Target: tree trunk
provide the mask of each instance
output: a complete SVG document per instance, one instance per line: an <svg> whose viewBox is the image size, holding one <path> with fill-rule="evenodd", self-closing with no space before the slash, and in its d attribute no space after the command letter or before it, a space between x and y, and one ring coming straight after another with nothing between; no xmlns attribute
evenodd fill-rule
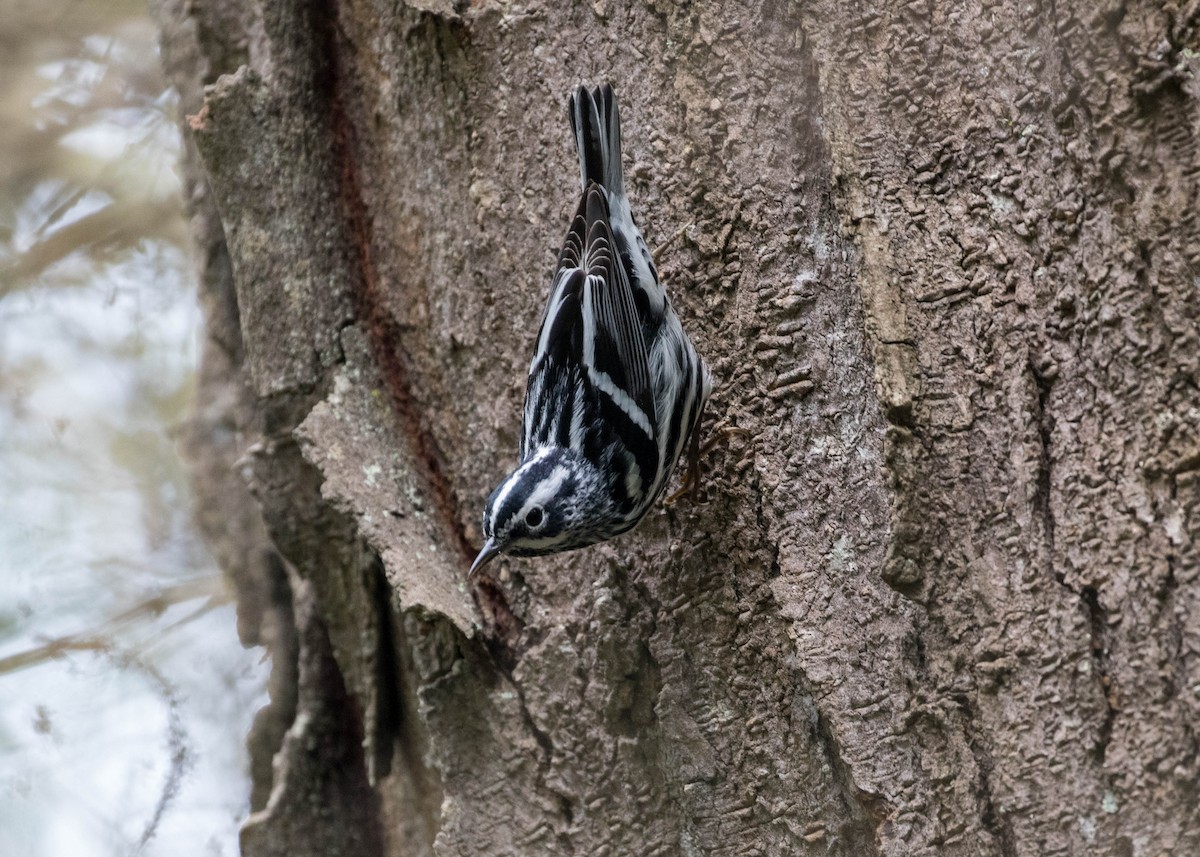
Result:
<svg viewBox="0 0 1200 857"><path fill-rule="evenodd" d="M243 596L246 639L267 639L276 655L275 699L254 736L257 793L242 839L245 855L1187 855L1200 853L1200 249L1195 212L1200 201L1200 2L870 3L452 2L157 0L167 60L180 86L199 157L187 165L211 315L203 403L188 446L211 496L225 498L206 526ZM477 586L466 581L486 494L515 461L525 374L556 253L578 194L564 101L574 84L611 79L622 102L629 192L683 322L714 369L716 417L742 429L707 459L707 501L658 509L631 535L575 554L498 562ZM259 506L228 475L235 460Z"/></svg>

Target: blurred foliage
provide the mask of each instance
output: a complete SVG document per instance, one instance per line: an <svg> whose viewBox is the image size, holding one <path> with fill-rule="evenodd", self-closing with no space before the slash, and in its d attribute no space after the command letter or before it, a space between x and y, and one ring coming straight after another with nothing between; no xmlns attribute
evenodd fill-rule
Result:
<svg viewBox="0 0 1200 857"><path fill-rule="evenodd" d="M142 0L0 0L0 80L5 81L0 92L0 295L32 285L52 264L85 250L96 263L121 254L150 237L181 244L185 239L177 177L155 155L174 134L174 97L164 86L156 52L145 48L154 38Z"/></svg>
<svg viewBox="0 0 1200 857"><path fill-rule="evenodd" d="M266 682L259 654L241 649L224 583L192 527L188 479L171 435L191 401L200 319L176 166L179 150L175 99L158 64L157 37L144 0L0 0L0 699L0 855L102 857L119 854L236 853L236 825L245 812L249 788L243 738Z"/></svg>

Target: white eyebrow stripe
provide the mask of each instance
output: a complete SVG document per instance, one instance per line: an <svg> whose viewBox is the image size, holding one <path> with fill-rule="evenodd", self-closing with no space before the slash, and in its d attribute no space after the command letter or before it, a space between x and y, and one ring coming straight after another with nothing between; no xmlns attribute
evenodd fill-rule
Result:
<svg viewBox="0 0 1200 857"><path fill-rule="evenodd" d="M545 507L559 492L563 484L570 475L569 471L566 467L558 466L544 479L539 484L516 515L515 520L523 521L527 513L535 506Z"/></svg>
<svg viewBox="0 0 1200 857"><path fill-rule="evenodd" d="M526 467L546 457L552 451L548 448L543 448L538 450L536 454L532 456L528 462L517 469L504 484L491 507L494 513L503 508L503 505L508 496L519 481L519 475L524 471Z"/></svg>

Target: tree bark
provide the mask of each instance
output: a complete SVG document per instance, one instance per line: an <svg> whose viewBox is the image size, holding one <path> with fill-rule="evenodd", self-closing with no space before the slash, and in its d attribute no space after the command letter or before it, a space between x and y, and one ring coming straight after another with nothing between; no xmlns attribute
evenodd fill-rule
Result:
<svg viewBox="0 0 1200 857"><path fill-rule="evenodd" d="M1200 3L1015 3L554 3L156 0L168 59L199 155L187 164L210 306L201 412L188 437L202 480L221 480L234 535L270 561L247 564L210 512L209 535L243 593L247 626L275 623L276 699L256 735L259 796L242 838L245 855L1179 855L1200 853L1200 250L1195 213L1200 199ZM611 79L622 102L628 187L672 297L715 375L718 420L745 430L707 460L707 502L660 508L629 536L572 555L500 562L476 586L465 581L487 492L515 461L525 373L553 262L578 193L564 105L574 84ZM235 460L258 505L227 475Z"/></svg>

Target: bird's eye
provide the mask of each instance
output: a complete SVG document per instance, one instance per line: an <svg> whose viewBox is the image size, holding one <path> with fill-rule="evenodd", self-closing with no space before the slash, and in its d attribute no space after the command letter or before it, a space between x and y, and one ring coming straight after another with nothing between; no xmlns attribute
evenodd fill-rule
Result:
<svg viewBox="0 0 1200 857"><path fill-rule="evenodd" d="M534 506L525 514L525 523L528 528L533 529L539 528L543 523L545 519L544 510L539 506Z"/></svg>

